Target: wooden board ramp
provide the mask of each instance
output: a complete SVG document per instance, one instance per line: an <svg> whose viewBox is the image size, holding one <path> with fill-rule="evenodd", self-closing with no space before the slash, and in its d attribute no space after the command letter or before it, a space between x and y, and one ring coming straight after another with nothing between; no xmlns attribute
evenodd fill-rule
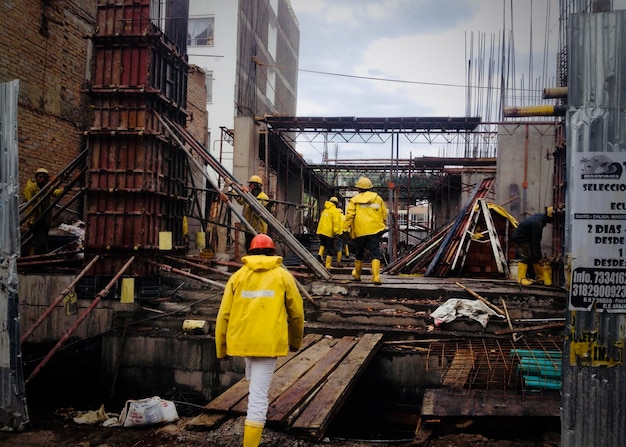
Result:
<svg viewBox="0 0 626 447"><path fill-rule="evenodd" d="M382 344L382 334L366 334L359 337L345 337L336 339L315 334L306 335L302 347L298 352L279 359L270 387L267 424L295 431L305 436L321 439L335 416L345 402L357 380ZM189 428L204 430L215 428L227 418L245 415L247 407L248 381L244 378L225 391L206 405L204 413L190 421Z"/></svg>
<svg viewBox="0 0 626 447"><path fill-rule="evenodd" d="M468 378L470 373L474 367L475 355L471 349L458 349L454 355L452 363L450 367L446 372L443 378L442 383L444 387L459 388L463 388Z"/></svg>
<svg viewBox="0 0 626 447"><path fill-rule="evenodd" d="M492 390L483 390L477 389L452 392L448 389L426 389L422 403L421 418L470 417L474 418L484 416L513 417L560 417L560 393L556 392L532 393L518 394Z"/></svg>

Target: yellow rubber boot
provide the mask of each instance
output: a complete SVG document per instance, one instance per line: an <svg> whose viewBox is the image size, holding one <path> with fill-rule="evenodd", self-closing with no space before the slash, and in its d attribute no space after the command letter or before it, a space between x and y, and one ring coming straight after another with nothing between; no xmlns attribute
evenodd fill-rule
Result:
<svg viewBox="0 0 626 447"><path fill-rule="evenodd" d="M349 251L349 247L347 243L344 246L344 253L347 258L350 254Z"/></svg>
<svg viewBox="0 0 626 447"><path fill-rule="evenodd" d="M340 250L338 253L337 251L336 257L337 263L339 267L341 267L342 253Z"/></svg>
<svg viewBox="0 0 626 447"><path fill-rule="evenodd" d="M259 447L264 425L265 424L258 422L254 421L246 420L244 426L243 447Z"/></svg>
<svg viewBox="0 0 626 447"><path fill-rule="evenodd" d="M537 263L538 264L533 264L533 270L535 274L535 283L538 284L544 284L544 270L542 265Z"/></svg>
<svg viewBox="0 0 626 447"><path fill-rule="evenodd" d="M332 256L328 256L327 254L325 261L326 261L325 264L326 269L330 270L332 266Z"/></svg>
<svg viewBox="0 0 626 447"><path fill-rule="evenodd" d="M355 266L351 273L355 281L360 281L361 279L361 273L363 262L362 260L355 260Z"/></svg>
<svg viewBox="0 0 626 447"><path fill-rule="evenodd" d="M541 264L537 263L538 264L533 264L533 267L535 274L537 282L542 284L548 286L552 285L551 270L550 266L545 264Z"/></svg>
<svg viewBox="0 0 626 447"><path fill-rule="evenodd" d="M321 263L322 261L325 250L325 248L324 246L320 246L318 254L318 259Z"/></svg>
<svg viewBox="0 0 626 447"><path fill-rule="evenodd" d="M517 269L518 277L518 283L522 285L531 285L534 283L526 277L527 273L528 264L519 261L518 266L518 271Z"/></svg>
<svg viewBox="0 0 626 447"><path fill-rule="evenodd" d="M376 259L373 259L371 263L373 279L373 283L376 285L381 285L382 283L380 277L380 264L381 264L380 260Z"/></svg>
<svg viewBox="0 0 626 447"><path fill-rule="evenodd" d="M544 263L543 266L543 273L544 285L549 286L553 285L552 284L552 265L550 264Z"/></svg>

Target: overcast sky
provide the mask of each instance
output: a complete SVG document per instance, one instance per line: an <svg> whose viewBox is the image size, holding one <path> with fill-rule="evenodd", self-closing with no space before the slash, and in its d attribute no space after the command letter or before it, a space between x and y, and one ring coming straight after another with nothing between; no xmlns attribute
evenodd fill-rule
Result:
<svg viewBox="0 0 626 447"><path fill-rule="evenodd" d="M291 0L300 28L300 49L297 116L327 116L385 117L432 116L461 117L466 115L483 117L483 121L498 121L496 110L487 108L489 75L500 77L502 34L504 28L506 37L505 49L512 54L506 70L518 91L507 105L537 105L529 96L540 98L543 88L556 86L556 54L559 36L559 0ZM388 148L372 147L356 150L342 143L338 149L338 158L387 158ZM307 143L300 143L297 148L309 162L320 163L323 148ZM466 100L468 83L473 85L471 107ZM626 0L614 0L615 9L626 9ZM408 157L407 149L415 156L419 149L404 148L400 158ZM472 64L470 83L467 67L469 60ZM490 60L495 66L489 69Z"/></svg>

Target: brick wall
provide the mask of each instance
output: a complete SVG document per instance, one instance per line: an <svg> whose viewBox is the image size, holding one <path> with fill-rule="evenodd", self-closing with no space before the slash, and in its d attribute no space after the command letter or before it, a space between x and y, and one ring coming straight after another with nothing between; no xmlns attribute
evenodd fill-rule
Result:
<svg viewBox="0 0 626 447"><path fill-rule="evenodd" d="M207 100L206 83L206 73L200 67L190 64L188 78L187 109L190 114L187 123L187 128L192 135L199 141L206 145L208 140L208 114L206 104Z"/></svg>
<svg viewBox="0 0 626 447"><path fill-rule="evenodd" d="M19 78L20 86L18 120L20 188L23 188L28 178L33 178L36 167L45 166L55 175L75 158L83 148L83 131L92 123L88 100L82 91L89 75L90 40L85 38L94 32L96 1L74 0L14 0L10 2L0 2L0 16L3 22L0 33L0 83Z"/></svg>

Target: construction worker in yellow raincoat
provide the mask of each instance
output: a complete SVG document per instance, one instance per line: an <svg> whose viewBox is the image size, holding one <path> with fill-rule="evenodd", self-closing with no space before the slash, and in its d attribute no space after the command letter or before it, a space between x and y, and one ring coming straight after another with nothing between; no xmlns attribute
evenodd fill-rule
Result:
<svg viewBox="0 0 626 447"><path fill-rule="evenodd" d="M335 249L335 237L343 233L342 222L340 212L336 205L339 203L338 198L334 196L324 203L324 209L321 213L316 233L318 234L320 241L320 246L318 254L318 258L320 262L324 262L324 254L326 251L325 266L329 270L332 265L332 255Z"/></svg>
<svg viewBox="0 0 626 447"><path fill-rule="evenodd" d="M254 209L240 197L236 196L236 201L240 204L244 206L242 214L246 221L254 228L257 233L266 234L268 230L268 225ZM266 193L262 191L262 187L263 181L259 175L253 175L249 178L247 190L265 207L268 208L269 204L269 198ZM245 231L245 246L247 252L254 235L255 234Z"/></svg>
<svg viewBox="0 0 626 447"><path fill-rule="evenodd" d="M216 353L217 359L224 359L228 356L245 357L246 377L249 381L248 407L244 426L243 447L257 447L260 442L267 415L269 386L275 369L277 357L287 355L289 351L297 351L302 345L304 322L303 300L294 278L282 265L282 256L275 256L275 246L273 240L265 234L259 234L252 239L248 255L242 258L243 266L231 276L226 285L216 321L215 332Z"/></svg>
<svg viewBox="0 0 626 447"><path fill-rule="evenodd" d="M53 220L51 211L44 213L47 208L52 204L52 197L57 197L63 192L63 188L57 188L48 195L42 198L32 212L29 218L28 223L33 239L32 254L39 255L48 253L48 234ZM24 202L29 202L47 185L50 179L49 172L46 168L37 168L35 175L35 180L29 179L27 182L23 192Z"/></svg>
<svg viewBox="0 0 626 447"><path fill-rule="evenodd" d="M373 185L370 179L366 177L360 177L355 185L360 192L350 199L345 216L344 231L349 231L355 246L355 267L351 274L356 281L360 281L365 249L369 250L371 257L372 280L375 285L381 284L380 273L381 256L380 245L381 238L386 228L387 214L387 208L382 198L376 193L371 190Z"/></svg>

